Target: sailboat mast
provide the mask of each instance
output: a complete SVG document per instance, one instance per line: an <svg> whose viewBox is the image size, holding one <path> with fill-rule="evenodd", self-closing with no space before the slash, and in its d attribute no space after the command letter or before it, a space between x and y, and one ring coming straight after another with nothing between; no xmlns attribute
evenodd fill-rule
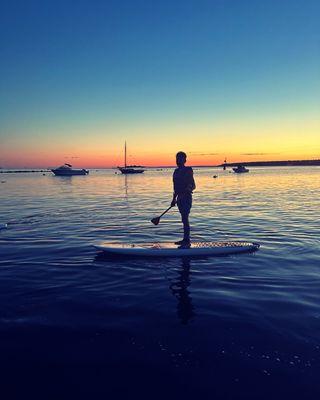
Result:
<svg viewBox="0 0 320 400"><path fill-rule="evenodd" d="M125 165L125 169L127 166L127 151L126 140L125 142L125 160L124 158L125 164L124 162Z"/></svg>

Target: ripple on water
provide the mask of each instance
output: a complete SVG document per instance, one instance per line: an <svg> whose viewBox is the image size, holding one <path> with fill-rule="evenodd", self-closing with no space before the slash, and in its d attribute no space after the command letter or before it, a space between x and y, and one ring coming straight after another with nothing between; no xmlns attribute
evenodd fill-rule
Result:
<svg viewBox="0 0 320 400"><path fill-rule="evenodd" d="M0 295L2 332L8 332L1 342L2 357L14 356L23 363L24 353L16 349L16 342L25 348L37 349L44 342L42 350L48 361L60 365L69 360L91 361L91 365L104 365L107 359L112 365L130 365L144 375L151 371L154 377L166 373L176 378L171 387L179 386L176 371L182 371L194 384L192 394L211 389L213 373L216 390L227 391L231 397L253 379L265 393L276 392L280 385L305 394L310 386L315 394L319 387L316 377L320 358L320 308L318 299L320 278L319 232L319 199L318 170L275 168L256 168L244 177L209 169L195 169L197 185L191 217L193 238L197 240L244 240L261 242L261 248L257 253L215 258L185 259L129 259L99 256L90 244L100 240L125 241L173 241L183 235L177 209L169 211L157 228L150 223L151 218L160 214L170 204L172 171L147 171L143 176L127 177L115 174L111 171L92 171L90 176L65 179L35 174L10 174L0 193L0 207L1 223L8 223L8 229L0 230ZM24 360L40 362L36 350ZM65 356L53 346L57 340L66 351ZM92 372L86 370L86 378L92 381ZM251 384L252 395L260 395ZM212 179L212 174L218 174L220 179Z"/></svg>

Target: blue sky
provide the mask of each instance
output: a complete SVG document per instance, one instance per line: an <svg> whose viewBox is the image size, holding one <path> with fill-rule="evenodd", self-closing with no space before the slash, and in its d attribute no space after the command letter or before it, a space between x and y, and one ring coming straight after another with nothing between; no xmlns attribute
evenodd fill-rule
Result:
<svg viewBox="0 0 320 400"><path fill-rule="evenodd" d="M76 138L81 134L85 146L85 137L99 135L105 130L108 141L117 147L125 138L138 142L147 137L167 132L179 138L183 137L183 129L175 130L177 124L193 125L201 137L204 124L214 123L227 124L232 120L252 124L257 120L276 121L298 115L308 124L316 118L320 103L320 1L275 0L161 1L31 1L25 2L12 1L2 6L0 21L1 48L0 83L0 141L6 145L6 154L0 154L0 159L11 157L13 145L18 151L30 143L37 143L39 149L47 147L55 135L62 151L64 136ZM309 138L313 140L316 128L313 123ZM68 151L73 148L67 143ZM164 152L172 150L164 147Z"/></svg>

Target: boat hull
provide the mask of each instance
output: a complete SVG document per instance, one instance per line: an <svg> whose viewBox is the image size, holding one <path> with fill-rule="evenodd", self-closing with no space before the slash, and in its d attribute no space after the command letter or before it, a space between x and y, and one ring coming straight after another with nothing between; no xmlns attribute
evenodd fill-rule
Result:
<svg viewBox="0 0 320 400"><path fill-rule="evenodd" d="M88 175L89 173L89 171L84 169L78 170L66 170L52 169L51 171L57 176L66 176L83 175Z"/></svg>
<svg viewBox="0 0 320 400"><path fill-rule="evenodd" d="M122 174L139 174L144 172L146 170L141 169L127 168L123 168L119 167L118 169L120 170Z"/></svg>

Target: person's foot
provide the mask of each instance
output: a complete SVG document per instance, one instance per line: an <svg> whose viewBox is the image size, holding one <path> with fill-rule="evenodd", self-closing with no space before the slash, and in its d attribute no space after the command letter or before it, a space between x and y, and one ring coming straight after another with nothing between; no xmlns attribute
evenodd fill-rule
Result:
<svg viewBox="0 0 320 400"><path fill-rule="evenodd" d="M189 248L191 244L190 245L190 240L185 240L185 239L183 240L178 242L179 246L179 248Z"/></svg>
<svg viewBox="0 0 320 400"><path fill-rule="evenodd" d="M190 241L182 241L182 242L178 248L181 249L186 249L191 247L191 245Z"/></svg>
<svg viewBox="0 0 320 400"><path fill-rule="evenodd" d="M175 245L180 245L184 243L184 240L182 240L174 242Z"/></svg>

